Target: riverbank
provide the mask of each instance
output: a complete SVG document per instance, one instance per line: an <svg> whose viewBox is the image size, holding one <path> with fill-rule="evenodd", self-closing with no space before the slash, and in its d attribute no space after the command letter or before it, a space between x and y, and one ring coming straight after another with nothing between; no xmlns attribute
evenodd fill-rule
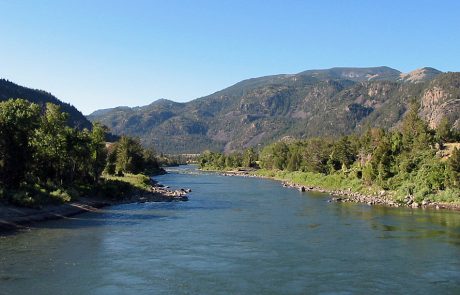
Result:
<svg viewBox="0 0 460 295"><path fill-rule="evenodd" d="M81 197L76 200L57 205L47 205L41 208L30 208L11 205L0 205L0 233L13 231L27 228L35 223L45 221L65 218L87 212L96 212L101 208L115 205L131 203L158 202L189 201L187 194L192 190L186 189L173 190L160 184L156 181L149 178L149 185L144 185L134 184L133 178L136 176L127 177L125 181L121 176L111 180L115 180L124 184L126 190L126 185L130 186L129 193L123 193L119 196L108 195L95 197L96 198ZM140 178L145 176L137 176Z"/></svg>
<svg viewBox="0 0 460 295"><path fill-rule="evenodd" d="M460 211L460 203L453 203L425 200L420 201L409 195L400 200L394 197L394 192L380 189L376 187L369 188L365 188L359 183L346 179L333 179L333 181L326 180L324 176L320 177L316 175L313 180L308 181L307 174L299 172L291 173L279 172L260 169L261 170L251 169L235 169L237 170L217 171L213 171L222 174L220 175L229 176L252 177L270 179L280 181L283 187L293 188L303 192L310 191L331 194L330 202L345 202L364 203L370 205L379 205L391 207L425 208L434 209L444 209ZM317 184L321 183L329 185L331 187L325 187ZM303 177L303 181L298 179ZM290 175L295 173L296 176Z"/></svg>

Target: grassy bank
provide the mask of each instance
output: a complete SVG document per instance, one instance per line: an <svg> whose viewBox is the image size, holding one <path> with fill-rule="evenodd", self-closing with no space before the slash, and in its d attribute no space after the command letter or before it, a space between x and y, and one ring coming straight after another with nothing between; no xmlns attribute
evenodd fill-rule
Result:
<svg viewBox="0 0 460 295"><path fill-rule="evenodd" d="M125 176L118 176L108 175L104 174L102 177L105 181L106 183L115 182L119 182L128 184L135 188L147 190L150 187L151 183L150 177L144 174L133 174L127 173L123 175Z"/></svg>
<svg viewBox="0 0 460 295"><path fill-rule="evenodd" d="M349 191L367 195L379 195L384 189L376 185L369 186L365 184L363 180L342 173L338 173L326 175L318 173L304 172L300 172L298 171L292 172L277 170L260 169L253 173L254 175L262 177L267 177L282 181L288 182L309 187L313 187L331 191ZM447 189L446 190L440 191L426 195L423 199L415 198L415 201L420 202L424 200L432 202L447 204L460 204L459 198L460 194L460 190ZM385 190L385 195L398 202L402 202L406 196L400 191Z"/></svg>
<svg viewBox="0 0 460 295"><path fill-rule="evenodd" d="M349 190L365 194L376 194L382 189L376 186L368 186L364 184L362 180L356 178L348 177L343 174L336 174L324 175L319 173L303 172L298 171L292 172L277 170L258 169L254 174L263 177L269 177L277 180L295 183L296 184L306 186L322 188L328 190Z"/></svg>
<svg viewBox="0 0 460 295"><path fill-rule="evenodd" d="M143 174L131 174L127 173L122 176L118 176L102 175L100 181L95 184L75 184L71 186L60 186L53 184L39 185L23 184L17 190L2 191L1 203L22 207L35 208L40 208L52 205L57 205L79 200L80 198L113 201L125 199L129 197L135 192L148 192L151 186L151 182L149 177Z"/></svg>

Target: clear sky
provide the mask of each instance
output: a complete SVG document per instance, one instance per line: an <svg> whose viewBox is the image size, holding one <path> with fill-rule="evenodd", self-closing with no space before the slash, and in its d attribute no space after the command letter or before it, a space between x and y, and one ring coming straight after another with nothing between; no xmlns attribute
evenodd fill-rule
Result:
<svg viewBox="0 0 460 295"><path fill-rule="evenodd" d="M284 73L294 73L309 69L342 66L368 67L386 65L405 72L425 66L431 66L443 71L460 71L460 1L415 1L391 0L383 1L361 0L311 1L191 0L175 1L105 0L78 1L66 0L0 0L0 77L28 87L43 89L74 105L86 114L98 109L123 105L134 106L148 104L161 97L177 101L186 101L212 93L247 78Z"/></svg>

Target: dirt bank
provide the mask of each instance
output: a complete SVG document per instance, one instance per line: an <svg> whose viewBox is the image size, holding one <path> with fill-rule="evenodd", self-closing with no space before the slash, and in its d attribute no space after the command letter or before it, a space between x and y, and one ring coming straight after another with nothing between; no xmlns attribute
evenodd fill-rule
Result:
<svg viewBox="0 0 460 295"><path fill-rule="evenodd" d="M159 202L188 201L187 193L192 191L188 189L172 190L154 181L148 191L136 189L135 188L128 198L114 200L110 199L103 199L83 198L63 204L57 205L50 205L37 209L21 207L10 205L0 205L0 234L25 228L37 222L64 218L87 212L97 212L100 208L113 205L143 202Z"/></svg>

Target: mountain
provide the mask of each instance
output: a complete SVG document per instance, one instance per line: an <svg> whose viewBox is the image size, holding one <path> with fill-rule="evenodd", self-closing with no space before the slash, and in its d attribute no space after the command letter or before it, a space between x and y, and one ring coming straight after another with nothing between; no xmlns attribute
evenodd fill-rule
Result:
<svg viewBox="0 0 460 295"><path fill-rule="evenodd" d="M186 103L178 103L163 99L146 106L133 108L122 107L93 112L88 118L92 121L99 121L107 126L116 134L127 134L140 137L144 144L150 145L163 152L178 153L195 153L208 149L228 152L252 146L262 145L287 136L302 138L313 136L336 136L358 131L368 126L377 126L387 128L397 125L403 116L410 101L415 100L421 103L420 114L434 127L438 124L442 117L446 116L459 127L460 106L459 89L460 73L443 73L431 68L425 68L404 74L397 70L385 67L373 68L335 68L323 70L310 70L295 74L267 76L245 80L208 96L196 99Z"/></svg>
<svg viewBox="0 0 460 295"><path fill-rule="evenodd" d="M362 68L350 68L340 67L328 69L318 70L309 70L299 73L299 75L308 76L312 76L318 78L322 80L331 79L345 79L358 82L365 81L387 80L394 81L400 77L401 73L400 71L387 67L383 66L382 67Z"/></svg>
<svg viewBox="0 0 460 295"><path fill-rule="evenodd" d="M402 72L400 75L400 80L406 82L418 83L425 82L429 81L433 79L437 76L442 73L442 72L433 68L428 67L424 67L426 68L417 69L409 73L403 74Z"/></svg>
<svg viewBox="0 0 460 295"><path fill-rule="evenodd" d="M77 109L73 106L69 104L65 103L61 101L51 94L42 90L30 89L16 84L4 79L0 79L0 101L4 101L13 98L21 98L38 104L43 107L47 102L52 103L60 106L62 111L69 114L69 124L80 129L86 128L90 129L92 125L90 121Z"/></svg>

